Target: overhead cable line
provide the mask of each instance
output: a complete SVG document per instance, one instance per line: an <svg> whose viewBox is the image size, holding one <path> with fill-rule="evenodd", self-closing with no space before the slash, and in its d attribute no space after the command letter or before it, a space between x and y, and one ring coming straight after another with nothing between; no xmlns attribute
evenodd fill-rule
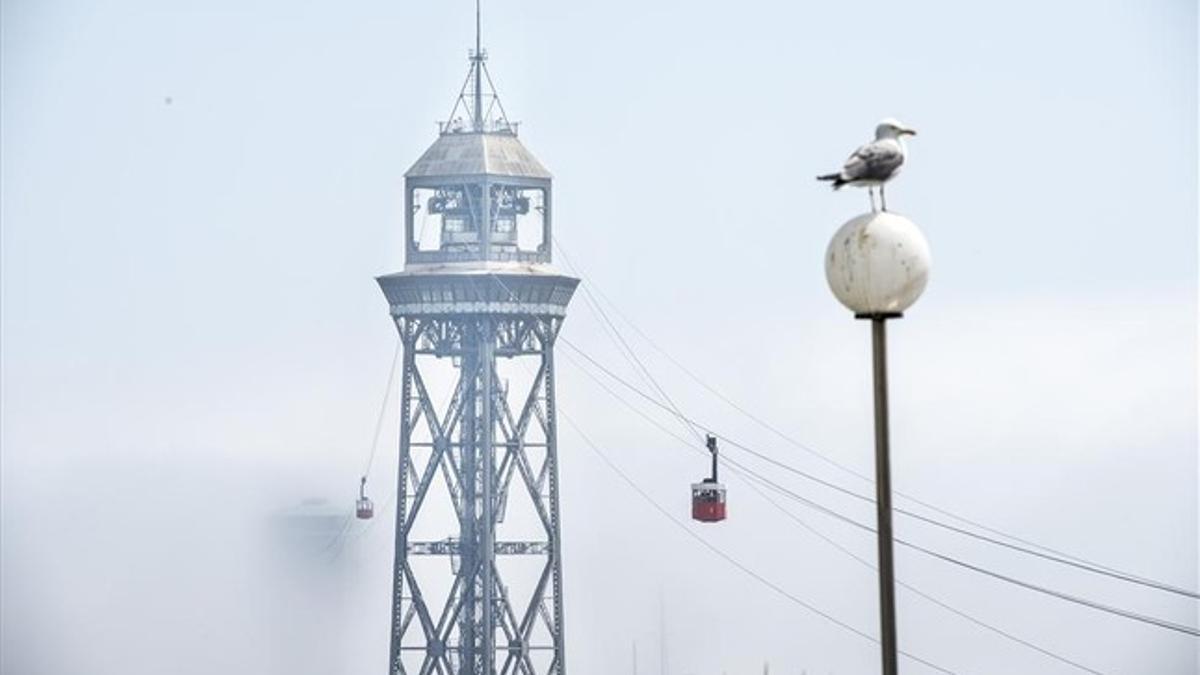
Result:
<svg viewBox="0 0 1200 675"><path fill-rule="evenodd" d="M1102 566L1029 548L970 531L930 517L901 508L895 508L896 512L924 523L984 542L1099 575L1195 599L1200 598L1200 594L1195 591L1121 572ZM776 459L723 434L713 431L712 433L730 445L783 470L824 486L847 496L869 503L875 503L872 498L826 480ZM666 406L624 379L564 338L559 338L572 350L608 376L645 400L672 415L680 415L675 409Z"/></svg>
<svg viewBox="0 0 1200 675"><path fill-rule="evenodd" d="M897 580L897 584L918 596L976 625L1061 662L1095 675L1104 675L1103 673L1056 653L977 618L902 580ZM803 528L839 551L871 569L876 569L874 565L810 525L801 518L767 496L755 482L765 480L760 476L740 463L724 457L729 469L743 480L756 494ZM685 447L703 453L688 440L669 429L660 422L619 395L601 380L593 378L595 383L640 417L667 435L678 441Z"/></svg>
<svg viewBox="0 0 1200 675"><path fill-rule="evenodd" d="M1200 630L1189 626L1172 622L1105 604L1019 579L960 559L899 538L894 538L896 543L947 563L1040 593L1069 602L1128 619L1171 630L1195 637L1200 637ZM876 529L796 493L760 474L750 471L744 465L725 458L731 465L746 470L757 479L782 495L787 497L869 533L875 533Z"/></svg>
<svg viewBox="0 0 1200 675"><path fill-rule="evenodd" d="M748 576L785 598L836 625L878 645L878 639L805 601L754 570L722 550L694 532L656 501L602 451L583 431L560 407L558 411L585 443L600 459L658 512L707 549ZM900 651L901 655L947 675L955 675L954 672L908 652ZM493 273L488 274L515 300L515 295L499 277Z"/></svg>
<svg viewBox="0 0 1200 675"><path fill-rule="evenodd" d="M869 634L805 601L754 570L696 533L664 507L645 491L601 450L560 407L559 412L577 434L594 453L632 489L660 514L705 548L756 581L783 597L841 628L857 635L873 643L878 644L878 639ZM900 651L901 655L942 673L953 675L954 672L925 659L905 651Z"/></svg>
<svg viewBox="0 0 1200 675"><path fill-rule="evenodd" d="M386 387L377 418L369 454L363 473L364 478L369 474L373 464L386 415L387 408L391 398L397 369L403 349L403 342L397 338L393 359L390 367Z"/></svg>
<svg viewBox="0 0 1200 675"><path fill-rule="evenodd" d="M896 537L896 543L951 564L1040 593L1099 611L1200 638L1200 630L1184 625L1118 608L1012 577L953 557ZM725 462L750 473L779 493L836 519L867 532L876 533L876 528L860 522L825 505L803 496L765 477L742 464L730 459L726 455ZM668 408L626 382L621 380L581 350L560 337L570 347L579 355L606 371L606 373L660 408L669 412ZM735 444L730 439L717 433L712 433L728 443Z"/></svg>
<svg viewBox="0 0 1200 675"><path fill-rule="evenodd" d="M362 480L365 486L367 477L371 472L371 467L374 463L374 457L379 446L379 436L383 431L383 425L384 419L388 413L388 403L391 399L391 387L396 381L396 366L400 361L400 355L403 350L403 344L398 336L396 342L396 351L391 358L391 368L388 372L388 386L384 387L383 400L379 405L379 413L376 419L376 427L371 438L371 450L367 454L366 466L362 469ZM347 515L342 523L342 527L322 550L328 550L337 546L333 560L340 556L346 542L346 535L350 528L350 524L354 519L354 515ZM364 530L371 527L373 521L368 523ZM357 536L362 537L362 530Z"/></svg>
<svg viewBox="0 0 1200 675"><path fill-rule="evenodd" d="M1200 593L1100 564L989 526L900 491L896 491L897 495L925 508L965 524L1024 545L1024 547L1012 545L901 509L895 510L905 515L979 539L1058 562L1126 581L1193 598L1200 598ZM873 477L856 470L801 442L754 414L708 383L653 340L608 297L597 285L596 292L644 341L695 382L741 414L791 445L840 470L869 483L874 483ZM556 237L553 242L572 271L581 277L585 277ZM853 493L831 483L807 476L829 487L851 494L857 498L871 498ZM1038 554L1038 550L1050 555Z"/></svg>
<svg viewBox="0 0 1200 675"><path fill-rule="evenodd" d="M385 389L376 422L368 456L362 475L364 483L371 470L376 453L382 428L395 379L395 375L402 351L402 343L398 337ZM323 551L338 547L334 560L339 555L354 516L346 515L339 531L322 550Z"/></svg>
<svg viewBox="0 0 1200 675"><path fill-rule="evenodd" d="M380 505L379 512L384 513L388 512L398 496L398 490L394 484L388 494L388 498ZM371 530L380 519L376 518L371 520L362 528L355 533L354 538L361 538L371 531ZM451 387L443 396L441 400L441 408L444 409L448 406L455 392L455 388ZM393 364L393 376L394 376L396 361ZM378 442L378 425L377 427L376 445ZM401 345L398 344L398 350L401 350ZM380 420L382 423L382 414ZM403 414L402 410L399 414ZM397 355L401 353L398 351Z"/></svg>
<svg viewBox="0 0 1200 675"><path fill-rule="evenodd" d="M1037 592L1114 615L1194 636L1200 637L1200 630L1191 627L1136 613L1044 587L977 566L897 538L897 543L952 564ZM614 373L565 338L560 335L556 339L599 368L608 375L644 399L693 425L697 423L650 396ZM814 501L797 494L755 473L758 477L792 498L856 527L874 533L875 529ZM496 274L488 273L512 298L516 296ZM738 445L723 435L710 432L731 444Z"/></svg>
<svg viewBox="0 0 1200 675"><path fill-rule="evenodd" d="M608 316L599 302L592 294L588 286L583 286L585 302L593 312L606 326L606 333L613 337L618 349L631 364L635 365L642 375L669 406L677 417L700 442L704 443L704 436L697 428L682 412L672 399L660 385Z"/></svg>
<svg viewBox="0 0 1200 675"><path fill-rule="evenodd" d="M895 583L906 590L956 616L1004 638L1022 645L1054 660L1094 675L1104 675L1104 673L1087 666L982 620L898 578ZM827 535L813 527L799 516L793 513L765 494L760 486L754 483L755 478L737 468L733 468L732 472L742 478L746 485L770 505L811 534L871 570L877 570L877 565L860 556Z"/></svg>

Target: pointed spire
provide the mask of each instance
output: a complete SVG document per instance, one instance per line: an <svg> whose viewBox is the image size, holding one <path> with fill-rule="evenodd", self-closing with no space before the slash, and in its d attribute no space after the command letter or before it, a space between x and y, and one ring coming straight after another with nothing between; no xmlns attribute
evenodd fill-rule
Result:
<svg viewBox="0 0 1200 675"><path fill-rule="evenodd" d="M483 130L482 97L482 71L484 62L486 58L482 50L481 41L481 0L476 0L476 44L474 54L472 58L474 86L473 130L478 132Z"/></svg>
<svg viewBox="0 0 1200 675"><path fill-rule="evenodd" d="M441 123L441 133L502 133L516 135L518 124L510 122L497 93L486 64L488 53L482 46L481 15L481 1L476 0L476 24L475 47L469 54L470 65L467 77L446 122ZM463 115L469 116L467 120L463 120Z"/></svg>

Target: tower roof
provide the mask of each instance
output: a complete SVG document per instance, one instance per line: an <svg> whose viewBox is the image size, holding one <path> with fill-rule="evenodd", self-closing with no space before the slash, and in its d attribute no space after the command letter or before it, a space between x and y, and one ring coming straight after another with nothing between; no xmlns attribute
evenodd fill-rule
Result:
<svg viewBox="0 0 1200 675"><path fill-rule="evenodd" d="M477 0L475 47L469 54L470 67L465 81L446 122L439 123L440 136L406 173L405 178L439 178L488 175L546 180L551 179L551 174L517 139L518 124L509 120L487 68L487 52L482 48L480 8Z"/></svg>
<svg viewBox="0 0 1200 675"><path fill-rule="evenodd" d="M551 174L523 145L513 133L494 133L466 131L443 133L406 173L405 177L443 177L473 175L490 175L545 179L551 179Z"/></svg>

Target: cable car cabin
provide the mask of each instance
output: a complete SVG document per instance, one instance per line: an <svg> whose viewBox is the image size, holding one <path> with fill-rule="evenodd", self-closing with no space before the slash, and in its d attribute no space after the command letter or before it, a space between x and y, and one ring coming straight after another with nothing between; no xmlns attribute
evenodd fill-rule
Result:
<svg viewBox="0 0 1200 675"><path fill-rule="evenodd" d="M356 503L356 515L358 519L365 520L370 520L373 516L374 506L372 501L365 494L365 489L366 477L361 478L360 489L360 495Z"/></svg>
<svg viewBox="0 0 1200 675"><path fill-rule="evenodd" d="M374 509L373 503L369 498L361 497L356 501L356 515L358 519L367 520L372 518Z"/></svg>
<svg viewBox="0 0 1200 675"><path fill-rule="evenodd" d="M724 485L706 477L703 482L692 485L692 518L697 521L706 523L723 521L726 517L726 493Z"/></svg>
<svg viewBox="0 0 1200 675"><path fill-rule="evenodd" d="M718 457L717 438L712 435L707 435L706 442L707 448L711 454L712 464L712 472L710 477L705 478L699 483L692 484L692 516L694 520L701 522L720 522L726 518L726 493L725 488L718 480Z"/></svg>

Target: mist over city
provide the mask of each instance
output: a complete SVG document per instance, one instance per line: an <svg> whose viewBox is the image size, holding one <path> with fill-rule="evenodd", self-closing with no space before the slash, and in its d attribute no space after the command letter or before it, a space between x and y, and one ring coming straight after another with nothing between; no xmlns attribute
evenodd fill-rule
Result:
<svg viewBox="0 0 1200 675"><path fill-rule="evenodd" d="M1194 673L1200 670L1200 472L1197 379L1197 6L1191 2L897 3L440 1L369 2L4 0L0 7L0 670L4 675L281 674L748 675Z"/></svg>

